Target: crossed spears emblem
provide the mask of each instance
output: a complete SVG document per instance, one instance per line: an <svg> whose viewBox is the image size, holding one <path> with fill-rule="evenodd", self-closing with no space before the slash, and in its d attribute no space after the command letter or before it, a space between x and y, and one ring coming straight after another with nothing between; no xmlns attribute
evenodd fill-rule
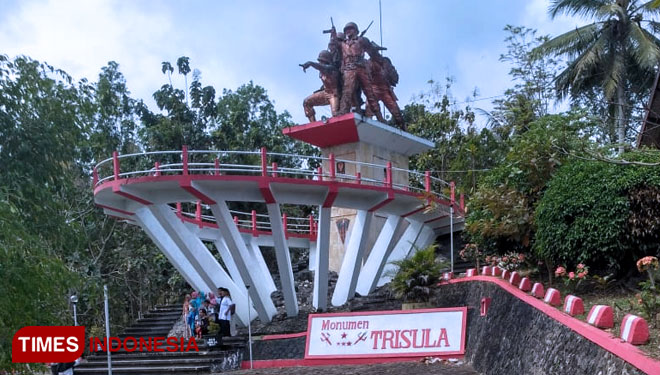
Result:
<svg viewBox="0 0 660 375"><path fill-rule="evenodd" d="M332 343L330 339L330 334L328 333L322 332L320 338L322 342L326 342L328 345L332 345ZM366 341L367 337L367 332L360 332L362 333L358 334L358 338L351 344L354 345L361 341ZM350 342L347 344L351 345Z"/></svg>

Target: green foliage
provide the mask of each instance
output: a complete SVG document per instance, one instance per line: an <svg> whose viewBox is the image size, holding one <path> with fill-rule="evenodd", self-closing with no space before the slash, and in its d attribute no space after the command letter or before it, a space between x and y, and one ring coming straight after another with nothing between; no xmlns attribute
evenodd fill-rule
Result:
<svg viewBox="0 0 660 375"><path fill-rule="evenodd" d="M525 132L531 122L547 114L551 101L555 95L552 81L559 62L551 56L542 56L532 53L533 49L548 40L548 36L536 36L536 30L524 27L508 25L503 30L508 33L504 41L507 45L507 53L500 55L500 61L511 63L509 74L514 83L513 87L506 90L503 97L493 101L494 110L487 114L494 133L502 140L508 140L514 135Z"/></svg>
<svg viewBox="0 0 660 375"><path fill-rule="evenodd" d="M646 186L660 186L660 169L654 166L624 165L595 161L576 160L560 168L549 183L546 191L539 203L535 213L537 229L534 251L540 256L570 265L580 263L589 263L596 270L627 270L635 258L645 255L652 249L657 249L657 245L645 244L648 237L638 236L628 230L629 217L638 215L631 211L630 193ZM654 154L631 153L622 155L625 160L658 161L660 155ZM656 205L660 204L660 199L655 195L651 204ZM660 228L648 228L656 231Z"/></svg>
<svg viewBox="0 0 660 375"><path fill-rule="evenodd" d="M470 192L476 188L478 170L492 166L497 159L496 155L500 149L500 145L491 131L487 129L477 131L474 125L475 114L469 105L461 109L455 104L455 99L451 94L452 79L448 79L443 86L430 80L430 89L415 98L415 103L405 106L403 113L407 123L409 132L435 143L435 148L427 152L411 157L410 162L410 168L421 171L431 171L433 176L446 181L456 181L458 192ZM447 186L432 186L434 191L443 191Z"/></svg>
<svg viewBox="0 0 660 375"><path fill-rule="evenodd" d="M27 366L23 364L12 364L11 355L11 342L16 331L26 325L59 325L71 322L67 313L67 295L61 292L77 285L78 277L66 267L66 265L49 250L48 242L37 234L31 232L20 219L20 211L12 202L15 198L8 195L3 188L0 192L0 277L3 281L0 285L0 347L0 369L26 370Z"/></svg>
<svg viewBox="0 0 660 375"><path fill-rule="evenodd" d="M432 245L426 248L418 250L410 257L399 261L392 262L397 268L396 274L390 284L395 293L398 298L403 298L405 302L427 302L431 294L431 288L439 282L442 274L442 270L446 267L446 263L437 261L435 253L437 246Z"/></svg>
<svg viewBox="0 0 660 375"><path fill-rule="evenodd" d="M626 128L630 99L636 92L647 92L656 73L656 66L660 57L660 40L655 36L659 25L655 20L660 13L660 9L649 7L637 0L625 1L612 0L602 1L578 0L562 0L553 2L550 8L550 14L553 18L560 14L577 15L592 19L594 22L567 32L547 41L535 51L542 55L563 57L568 60L567 66L555 79L558 95L576 98L585 94L590 95L596 90L602 93L601 99L605 99L612 115L609 122L616 127L617 141L622 145L626 139Z"/></svg>
<svg viewBox="0 0 660 375"><path fill-rule="evenodd" d="M512 138L511 147L502 162L485 175L478 190L469 201L466 229L471 239L488 252L503 253L510 250L528 252L533 242L535 229L534 220L534 211L536 203L542 195L547 182L567 157L566 150L580 149L587 142L583 137L584 129L589 127L590 123L577 112L559 115L547 115L529 124L529 130Z"/></svg>

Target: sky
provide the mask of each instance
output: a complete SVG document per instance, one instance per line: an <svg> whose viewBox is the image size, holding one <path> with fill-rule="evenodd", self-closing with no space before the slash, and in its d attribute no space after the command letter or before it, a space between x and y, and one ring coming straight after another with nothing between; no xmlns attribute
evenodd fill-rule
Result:
<svg viewBox="0 0 660 375"><path fill-rule="evenodd" d="M551 19L547 14L548 0L453 1L447 0L382 0L382 26L379 20L379 0L296 1L156 0L127 1L95 0L0 0L0 53L11 57L25 55L64 70L76 79L86 78L95 82L101 69L110 61L116 61L134 98L144 99L152 110L157 110L151 95L169 80L161 71L161 63L168 60L174 67L178 56L189 56L191 68L201 71L202 85L213 85L220 94L224 88L232 90L250 81L266 88L278 112L288 110L296 123L307 123L302 108L302 100L321 85L317 72L310 68L305 74L297 64L316 59L320 50L327 48L328 36L320 31L330 27L330 16L340 31L347 22L356 22L361 30L374 21L365 36L379 43L381 26L386 56L390 57L399 72L400 82L395 91L402 108L422 92L429 89L429 79L441 83L447 76L455 80L451 91L458 103L464 102L476 89L479 95L473 107L490 110L492 97L500 96L512 83L508 73L510 66L499 61L499 56L506 51L504 27L508 24L536 28L540 34L556 36L585 22L579 19L566 17ZM172 82L177 89L185 87L183 77L175 74ZM321 109L316 113L329 116L329 109Z"/></svg>

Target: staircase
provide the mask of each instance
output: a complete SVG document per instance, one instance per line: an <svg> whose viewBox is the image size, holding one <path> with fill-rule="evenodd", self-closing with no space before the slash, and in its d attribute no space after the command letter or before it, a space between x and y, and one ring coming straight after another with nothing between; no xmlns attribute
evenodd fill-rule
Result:
<svg viewBox="0 0 660 375"><path fill-rule="evenodd" d="M159 352L119 351L111 353L112 367L113 374L128 374L135 375L158 374L180 375L187 374L207 374L240 368L243 351L247 338L238 336L224 339L227 350L215 350L211 349L204 338L196 340L199 351L192 349L188 352L182 351L171 352L165 351ZM181 305L170 305L157 307L118 336L122 340L126 337L144 338L153 337L167 337L174 324L182 317ZM106 352L97 352L89 355L86 360L75 368L75 374L99 375L108 373L107 356ZM160 347L165 349L169 346L165 343ZM131 341L128 346L133 346Z"/></svg>

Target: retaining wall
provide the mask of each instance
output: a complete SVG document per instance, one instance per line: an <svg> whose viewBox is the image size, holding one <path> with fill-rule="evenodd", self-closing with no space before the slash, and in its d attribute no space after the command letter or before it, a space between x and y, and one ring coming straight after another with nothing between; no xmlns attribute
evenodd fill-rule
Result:
<svg viewBox="0 0 660 375"><path fill-rule="evenodd" d="M440 286L432 302L438 307L468 306L466 354L465 359L479 372L487 375L512 374L593 374L605 375L660 374L660 365L653 361L644 363L647 373L639 369L538 309L522 300L493 281L474 281L456 282ZM480 306L482 297L491 297L491 302L486 316L480 316ZM628 345L631 351L639 350L628 344L613 342L618 345ZM585 330L597 328L585 326Z"/></svg>

